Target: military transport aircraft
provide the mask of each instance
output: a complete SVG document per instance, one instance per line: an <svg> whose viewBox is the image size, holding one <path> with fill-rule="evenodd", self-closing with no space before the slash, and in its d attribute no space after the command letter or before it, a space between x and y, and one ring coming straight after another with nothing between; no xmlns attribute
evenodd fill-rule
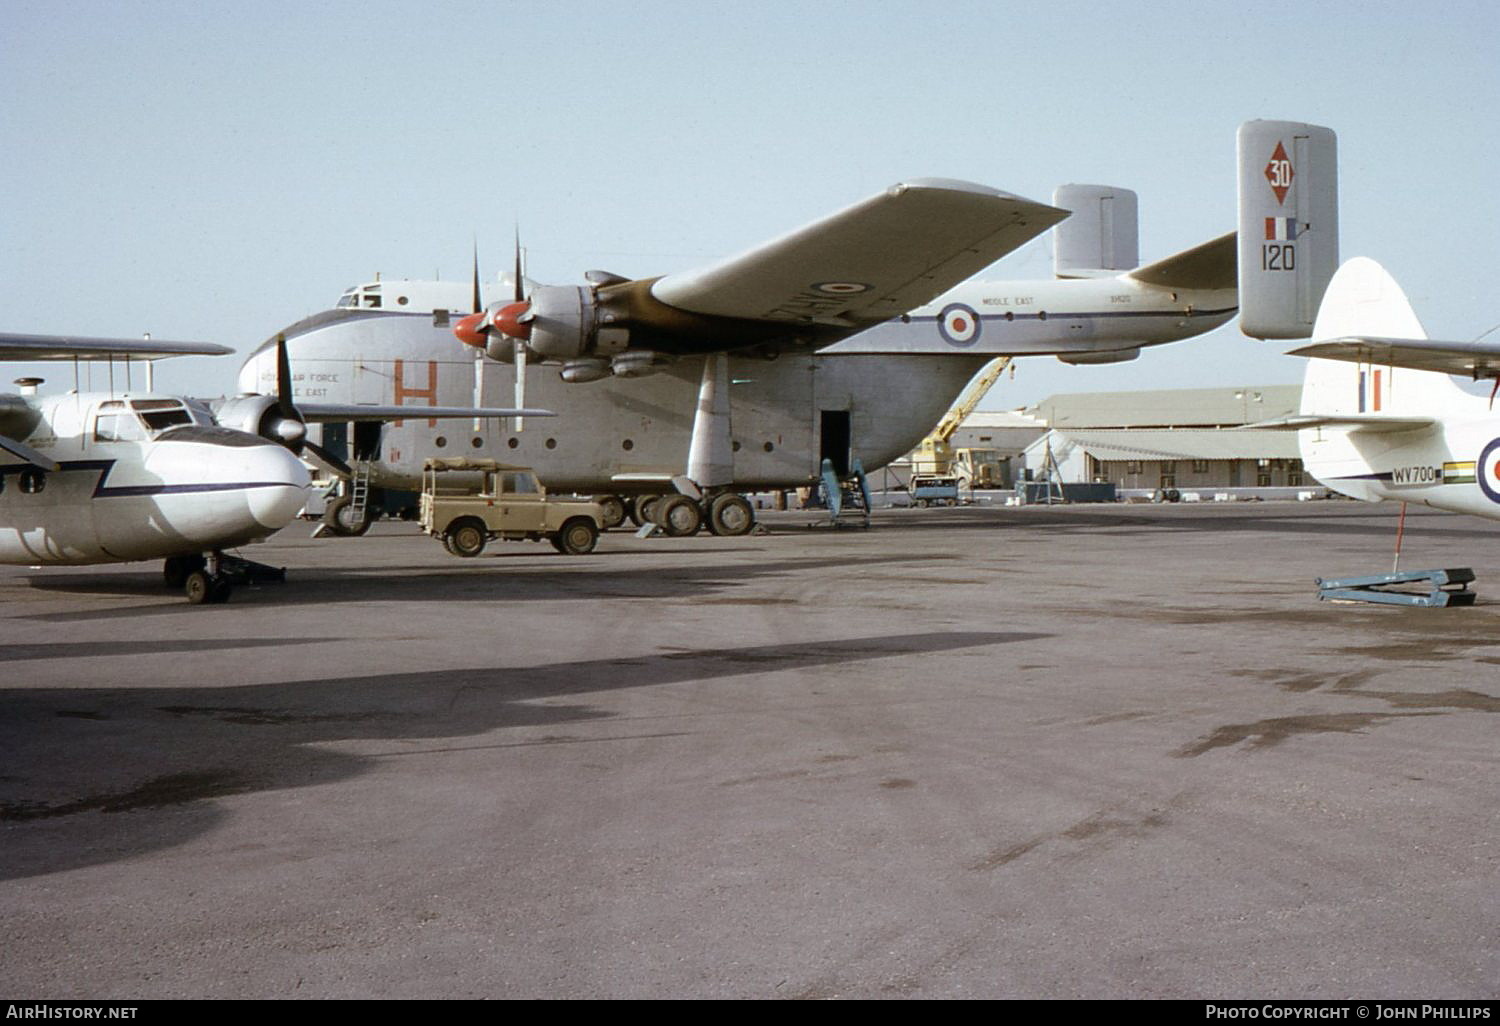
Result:
<svg viewBox="0 0 1500 1026"><path fill-rule="evenodd" d="M825 459L842 475L858 461L872 471L905 453L935 424L969 380L994 357L1051 354L1074 365L1132 360L1144 346L1185 339L1228 322L1249 295L1260 309L1252 332L1262 337L1306 337L1320 291L1338 262L1333 132L1296 123L1257 121L1241 128L1241 230L1218 238L1145 267L1137 267L1136 197L1128 190L1099 186L1063 186L1050 206L978 185L942 179L914 179L757 248L696 271L638 280L593 270L581 286L526 285L517 265L510 296L484 306L477 283L380 281L348 290L335 307L285 328L298 396L423 405L485 395L487 362L506 363L518 406L526 394L569 413L554 429L443 428L425 417L342 440L376 487L413 489L425 457L456 450L535 466L550 490L594 494L622 519L630 505L672 507L671 533L691 533L703 522L720 534L749 530L754 517L739 491L797 487L817 480ZM960 282L1056 224L1055 281ZM250 356L241 371L240 388L263 388L275 372L270 341ZM538 361L558 365L557 374L535 374ZM1262 278L1291 286L1290 291L1262 288Z"/></svg>
<svg viewBox="0 0 1500 1026"><path fill-rule="evenodd" d="M195 603L225 602L233 584L271 571L250 561L227 555L225 550L265 538L293 521L308 499L309 471L297 455L305 450L346 472L344 462L306 439L306 423L324 420L382 420L407 411L388 407L293 403L285 347L279 346L276 395L246 395L206 401L145 391L36 395L37 379L23 379L21 394L0 395L0 449L19 462L0 463L0 564L69 565L164 559L164 578ZM0 359L32 361L98 359L145 361L180 355L224 355L233 350L209 343L0 334ZM466 408L423 411L435 417L551 416L550 411Z"/></svg>
<svg viewBox="0 0 1500 1026"><path fill-rule="evenodd" d="M1321 303L1312 344L1290 351L1308 358L1300 415L1275 423L1299 429L1299 445L1306 468L1326 486L1365 501L1398 500L1500 520L1500 416L1494 409L1495 390L1500 390L1500 345L1492 342L1449 342L1428 339L1401 288L1380 264L1367 258L1354 258L1339 268ZM1466 391L1455 379L1496 380L1488 397Z"/></svg>

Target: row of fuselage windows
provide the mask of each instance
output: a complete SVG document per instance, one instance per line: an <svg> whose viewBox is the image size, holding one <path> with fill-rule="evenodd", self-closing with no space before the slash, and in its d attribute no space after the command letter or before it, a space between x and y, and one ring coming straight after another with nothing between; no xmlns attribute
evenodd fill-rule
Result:
<svg viewBox="0 0 1500 1026"><path fill-rule="evenodd" d="M432 443L439 449L446 448L449 442L446 436L437 436ZM478 450L484 446L484 441L480 436L473 436L470 441L471 447ZM635 444L632 439L626 438L621 443L622 450L628 452L634 450ZM544 443L544 447L549 450L555 449L558 443L555 437L548 437ZM520 438L512 437L507 440L507 447L513 450L520 447ZM767 440L762 446L764 452L771 453L775 450L775 444ZM739 452L742 447L740 441L732 441L732 448L734 452Z"/></svg>

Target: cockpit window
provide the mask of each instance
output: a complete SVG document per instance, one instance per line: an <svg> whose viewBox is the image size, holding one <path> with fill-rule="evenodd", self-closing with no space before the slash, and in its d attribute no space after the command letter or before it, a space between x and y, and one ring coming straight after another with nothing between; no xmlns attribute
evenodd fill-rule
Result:
<svg viewBox="0 0 1500 1026"><path fill-rule="evenodd" d="M358 304L358 298L355 289L350 289L341 295L337 302L336 307L342 309L355 308Z"/></svg>
<svg viewBox="0 0 1500 1026"><path fill-rule="evenodd" d="M151 399L147 400L132 400L131 406L140 416L149 431L154 435L168 428L193 423L193 418L186 407L181 401L173 399Z"/></svg>
<svg viewBox="0 0 1500 1026"><path fill-rule="evenodd" d="M134 414L128 410L123 402L117 400L100 403L95 420L94 437L96 441L136 441L145 439L145 432Z"/></svg>

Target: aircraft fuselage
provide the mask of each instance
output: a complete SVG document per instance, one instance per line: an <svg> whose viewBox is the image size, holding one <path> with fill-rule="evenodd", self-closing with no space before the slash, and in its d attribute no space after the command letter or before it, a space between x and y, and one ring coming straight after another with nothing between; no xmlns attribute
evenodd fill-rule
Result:
<svg viewBox="0 0 1500 1026"><path fill-rule="evenodd" d="M59 464L55 471L11 460L0 466L0 563L29 565L89 564L165 558L233 547L264 538L289 523L305 503L308 484L307 469L287 449L253 435L216 426L206 414L171 397L72 395L37 398L33 428L18 440ZM172 403L184 421L155 432L132 406ZM165 416L165 409L153 409L146 416Z"/></svg>
<svg viewBox="0 0 1500 1026"><path fill-rule="evenodd" d="M1140 347L1194 336L1226 322L1235 314L1235 290L1174 292L1120 277L1031 282L975 282L950 291L938 301L814 352L791 349L736 352L729 361L735 490L796 487L816 480L823 457L858 457L868 472L910 450L935 424L982 365L997 355L1054 355L1077 364L1133 359ZM467 455L535 466L550 490L589 493L630 491L617 480L620 474L682 474L686 462L704 360L688 356L647 377L569 384L560 380L554 366L528 366L525 403L559 411L554 421L434 422L418 419L390 424L376 444L354 440L354 458L374 458L372 483L391 488L415 488L426 457ZM452 337L451 323L468 303L466 284L385 282L386 301L379 309L343 308L317 314L285 329L296 398L310 401L436 405L508 403L515 394L515 366L480 357ZM255 351L241 370L239 388L265 392L275 377L274 344ZM420 290L426 298L413 302L399 292Z"/></svg>

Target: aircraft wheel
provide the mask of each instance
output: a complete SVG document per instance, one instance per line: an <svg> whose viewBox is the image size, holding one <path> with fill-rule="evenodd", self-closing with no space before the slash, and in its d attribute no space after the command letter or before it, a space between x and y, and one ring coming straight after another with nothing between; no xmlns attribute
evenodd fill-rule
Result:
<svg viewBox="0 0 1500 1026"><path fill-rule="evenodd" d="M629 517L639 528L649 522L655 523L653 512L664 496L652 494L635 497Z"/></svg>
<svg viewBox="0 0 1500 1026"><path fill-rule="evenodd" d="M361 536L367 532L373 520L373 512L368 505L362 514L357 514L353 508L350 497L344 496L329 504L325 511L324 520L332 526L335 532L343 536L354 537Z"/></svg>
<svg viewBox="0 0 1500 1026"><path fill-rule="evenodd" d="M664 497L655 506L652 512L653 521L663 528L668 535L674 537L686 537L696 534L703 526L703 513L701 508L695 501L684 495L677 494Z"/></svg>
<svg viewBox="0 0 1500 1026"><path fill-rule="evenodd" d="M186 575L183 586L186 599L192 604L221 604L228 600L231 588L228 582L212 576L204 569L195 569Z"/></svg>
<svg viewBox="0 0 1500 1026"><path fill-rule="evenodd" d="M747 534L754 527L755 517L753 506L743 496L732 493L726 493L715 496L708 504L708 527L713 534L721 536L739 536Z"/></svg>
<svg viewBox="0 0 1500 1026"><path fill-rule="evenodd" d="M593 501L601 505L603 513L603 529L608 530L619 526L625 521L627 514L624 500L616 495L599 495L593 497Z"/></svg>
<svg viewBox="0 0 1500 1026"><path fill-rule="evenodd" d="M464 518L449 527L445 537L450 551L461 557L476 557L483 552L487 539L487 530L482 522L475 518Z"/></svg>
<svg viewBox="0 0 1500 1026"><path fill-rule="evenodd" d="M570 555L583 555L593 551L597 543L598 531L593 521L589 517L573 517L565 522L559 532L553 536L553 542L560 552Z"/></svg>

